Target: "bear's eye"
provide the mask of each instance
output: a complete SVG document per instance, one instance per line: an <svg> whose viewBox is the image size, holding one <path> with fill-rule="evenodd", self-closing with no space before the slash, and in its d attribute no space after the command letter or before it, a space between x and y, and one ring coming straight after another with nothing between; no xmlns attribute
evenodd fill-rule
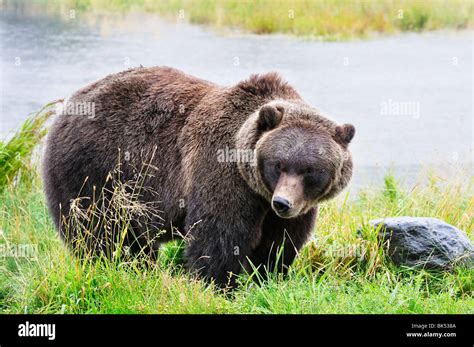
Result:
<svg viewBox="0 0 474 347"><path fill-rule="evenodd" d="M276 162L274 165L274 168L276 172L280 172L281 170L281 164L280 162Z"/></svg>
<svg viewBox="0 0 474 347"><path fill-rule="evenodd" d="M309 167L307 168L302 171L302 175L307 175L305 176L312 175L314 173L314 169L311 167Z"/></svg>

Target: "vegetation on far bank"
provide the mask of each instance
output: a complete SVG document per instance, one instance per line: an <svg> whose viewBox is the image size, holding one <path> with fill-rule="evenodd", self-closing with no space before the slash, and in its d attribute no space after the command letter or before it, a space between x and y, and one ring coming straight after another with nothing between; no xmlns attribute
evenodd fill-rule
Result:
<svg viewBox="0 0 474 347"><path fill-rule="evenodd" d="M368 187L349 199L350 192L322 205L313 240L303 249L286 278L272 275L268 281L257 285L247 273L240 277L241 286L229 297L217 293L212 286L190 277L181 267L182 247L177 241L164 246L156 265L144 266L138 259L125 262L115 259L111 261L82 262L75 258L59 238L49 216L36 166L30 162L24 161L32 173L6 182L0 194L0 312L5 313L474 313L474 268L457 268L450 272L438 272L396 267L388 261L374 231L367 225L370 219L386 216L430 216L442 219L467 232L472 240L474 227L474 178L462 181L451 178L448 183L432 174L425 182L410 189L400 187L394 177L388 175L382 187ZM361 227L365 238L360 238L356 232ZM42 125L38 125L33 131L42 131ZM39 113L36 117L42 118L45 113Z"/></svg>
<svg viewBox="0 0 474 347"><path fill-rule="evenodd" d="M318 38L326 40L344 40L369 36L374 33L393 33L409 31L425 31L441 29L460 29L471 28L474 22L474 5L472 1L464 0L357 0L316 0L260 0L256 1L236 0L162 0L158 1L148 0L67 0L59 2L45 2L48 6L68 14L71 9L83 12L98 13L111 13L146 12L155 13L179 20L184 20L192 23L208 25L220 29L235 28L258 34L269 33L279 33Z"/></svg>

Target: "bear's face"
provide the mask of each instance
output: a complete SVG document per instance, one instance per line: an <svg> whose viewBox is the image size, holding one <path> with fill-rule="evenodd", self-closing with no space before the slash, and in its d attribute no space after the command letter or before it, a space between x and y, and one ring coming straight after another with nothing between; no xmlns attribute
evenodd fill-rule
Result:
<svg viewBox="0 0 474 347"><path fill-rule="evenodd" d="M317 114L315 110L282 102L273 102L262 107L254 117L255 126L251 132L253 136L257 136L254 148L257 161L257 166L250 175L244 173L253 188L268 200L276 214L282 218L293 218L306 213L320 202L334 196L344 188L348 183L352 174L352 161L348 146L354 135L356 129L350 124L338 125L329 120Z"/></svg>

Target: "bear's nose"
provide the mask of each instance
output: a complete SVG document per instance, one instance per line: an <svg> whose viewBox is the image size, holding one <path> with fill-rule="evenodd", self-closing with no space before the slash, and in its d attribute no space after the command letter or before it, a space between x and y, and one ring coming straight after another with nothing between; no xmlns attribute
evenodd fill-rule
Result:
<svg viewBox="0 0 474 347"><path fill-rule="evenodd" d="M275 197L272 202L273 206L274 209L279 213L284 213L288 211L291 207L291 206L290 202L286 199L281 197Z"/></svg>

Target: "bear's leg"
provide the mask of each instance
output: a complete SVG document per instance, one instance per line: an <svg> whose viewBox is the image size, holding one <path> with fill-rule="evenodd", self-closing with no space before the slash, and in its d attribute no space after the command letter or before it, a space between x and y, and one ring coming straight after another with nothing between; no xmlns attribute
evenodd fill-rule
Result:
<svg viewBox="0 0 474 347"><path fill-rule="evenodd" d="M128 233L125 237L124 244L128 250L131 256L142 256L146 260L153 262L157 261L160 246L159 229L150 227L151 231L143 225L138 223L134 220L131 224L132 227L128 230Z"/></svg>
<svg viewBox="0 0 474 347"><path fill-rule="evenodd" d="M260 239L264 210L261 204L248 202L243 206L237 206L239 200L235 199L232 206L226 206L226 199L220 199L222 206L207 206L203 204L191 206L186 217L187 245L185 252L185 259L187 268L208 280L212 280L221 288L235 288L236 275L241 272L242 266Z"/></svg>
<svg viewBox="0 0 474 347"><path fill-rule="evenodd" d="M291 219L283 219L277 216L273 211L269 211L264 220L262 231L262 237L260 243L253 252L249 259L253 266L257 268L263 279L267 278L268 273L278 272L286 274L289 267L292 263L300 250L310 237L313 231L317 214L317 208L314 208L304 215ZM249 264L245 267L250 274L254 269Z"/></svg>

